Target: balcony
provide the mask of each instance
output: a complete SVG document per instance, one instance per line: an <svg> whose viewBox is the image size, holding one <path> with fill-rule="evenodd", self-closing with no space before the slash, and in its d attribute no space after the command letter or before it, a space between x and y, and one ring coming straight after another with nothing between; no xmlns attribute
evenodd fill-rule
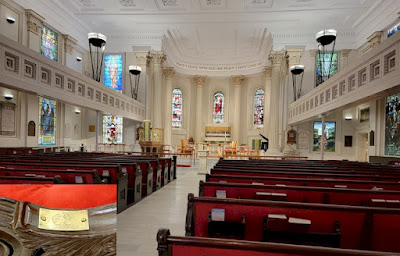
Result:
<svg viewBox="0 0 400 256"><path fill-rule="evenodd" d="M400 32L395 34L386 40L366 54L356 59L341 71L326 81L303 96L298 100L290 104L289 109L289 124L297 124L319 117L323 114L328 114L337 111L356 106L374 99L382 98L400 91L400 62Z"/></svg>
<svg viewBox="0 0 400 256"><path fill-rule="evenodd" d="M66 103L125 117L134 120L143 121L145 114L145 105L138 101L134 100L127 96L106 87L102 84L91 79L32 50L1 35L0 36L0 85L11 88L32 93L59 100Z"/></svg>

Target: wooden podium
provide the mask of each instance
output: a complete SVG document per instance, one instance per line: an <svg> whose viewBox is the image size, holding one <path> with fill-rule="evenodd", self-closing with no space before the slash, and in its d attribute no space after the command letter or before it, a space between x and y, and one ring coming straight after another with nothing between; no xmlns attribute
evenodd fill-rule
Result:
<svg viewBox="0 0 400 256"><path fill-rule="evenodd" d="M143 153L156 153L160 154L163 153L163 146L161 142L159 141L140 141L139 143L141 147Z"/></svg>

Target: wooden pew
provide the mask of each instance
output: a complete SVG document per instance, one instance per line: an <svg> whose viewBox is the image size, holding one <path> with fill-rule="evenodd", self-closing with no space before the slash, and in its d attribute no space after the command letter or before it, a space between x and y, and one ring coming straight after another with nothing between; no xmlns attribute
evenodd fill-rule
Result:
<svg viewBox="0 0 400 256"><path fill-rule="evenodd" d="M220 256L224 255L235 256L374 256L378 255L383 256L389 256L400 255L396 253L391 253L372 251L353 250L322 247L293 245L276 243L246 241L222 239L199 237L185 237L171 236L169 229L160 229L157 234L157 240L158 244L157 248L159 256L205 256Z"/></svg>
<svg viewBox="0 0 400 256"><path fill-rule="evenodd" d="M400 208L400 191L394 191L382 190L376 191L355 189L337 188L310 187L298 186L255 185L251 184L235 183L204 182L200 180L199 187L199 196L204 197L216 197L217 194L231 198L249 199L268 200L309 203L332 204L358 206L368 206L391 207Z"/></svg>
<svg viewBox="0 0 400 256"><path fill-rule="evenodd" d="M391 190L400 191L400 183L396 182L379 181L357 180L335 179L306 178L286 178L274 177L254 176L232 175L221 175L211 174L213 175L206 174L206 181L215 182L221 182L244 183L261 183L267 185L287 185L300 186L323 187L329 187L333 188L336 186L345 186L351 189L375 189L381 188L384 190Z"/></svg>
<svg viewBox="0 0 400 256"><path fill-rule="evenodd" d="M395 181L400 182L400 176L382 176L362 174L337 174L327 173L305 172L307 171L301 172L291 172L290 170L286 171L271 171L249 170L225 169L214 169L214 168L210 170L211 175L212 174L236 175L251 176L280 177L305 178L314 178L337 179L360 180L383 181Z"/></svg>
<svg viewBox="0 0 400 256"><path fill-rule="evenodd" d="M345 249L357 249L390 252L400 252L400 244L397 239L397 233L400 228L400 209L369 207L363 207L336 205L267 201L236 199L221 199L201 197L196 199L193 194L189 194L188 199L188 206L186 220L186 235L200 237L208 237L209 213L214 209L225 209L225 221L234 222L239 222L244 214L246 217L244 240L262 241L264 232L264 218L272 214L284 214L288 217L306 219L312 221L307 232L315 234L331 234L335 232L336 221L339 223L341 236L340 244L340 248ZM306 233L303 230L299 233Z"/></svg>
<svg viewBox="0 0 400 256"><path fill-rule="evenodd" d="M10 176L0 176L0 184L61 184L62 180L60 176L52 177L30 177Z"/></svg>

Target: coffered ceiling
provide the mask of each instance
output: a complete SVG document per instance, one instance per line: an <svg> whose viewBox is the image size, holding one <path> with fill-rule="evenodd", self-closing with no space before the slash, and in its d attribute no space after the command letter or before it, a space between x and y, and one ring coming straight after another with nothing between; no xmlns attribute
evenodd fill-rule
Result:
<svg viewBox="0 0 400 256"><path fill-rule="evenodd" d="M66 0L15 0L24 7L33 9L46 18L47 22L60 31L73 36L86 48L88 32L100 32L108 37L107 50L113 52L131 51L137 49L147 49L164 50L168 56L168 64L175 66L184 72L212 70L221 65L225 70L216 70L215 74L242 72L247 73L258 72L259 68L267 64L267 57L271 49L278 50L291 47L316 48L315 33L323 29L334 28L339 31L337 47L351 49L360 46L379 24L363 25L367 19L375 19L386 11L385 17L395 17L400 7L399 0ZM361 33L366 33L365 38L360 38Z"/></svg>

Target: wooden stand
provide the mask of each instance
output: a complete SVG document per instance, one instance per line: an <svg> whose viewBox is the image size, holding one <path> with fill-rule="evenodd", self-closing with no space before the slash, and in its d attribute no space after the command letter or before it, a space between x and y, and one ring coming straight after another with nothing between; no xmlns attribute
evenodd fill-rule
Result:
<svg viewBox="0 0 400 256"><path fill-rule="evenodd" d="M140 141L139 143L141 147L143 153L153 153L160 154L160 156L163 152L164 154L163 150L163 146L161 142L159 141Z"/></svg>

